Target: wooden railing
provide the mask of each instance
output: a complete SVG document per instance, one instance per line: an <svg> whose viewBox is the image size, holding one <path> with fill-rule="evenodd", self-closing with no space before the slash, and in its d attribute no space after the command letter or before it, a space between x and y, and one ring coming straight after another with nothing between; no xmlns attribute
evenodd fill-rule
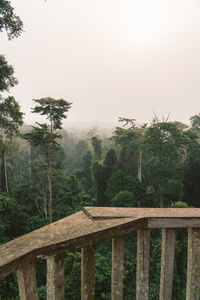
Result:
<svg viewBox="0 0 200 300"><path fill-rule="evenodd" d="M35 266L35 259L43 258L47 258L47 300L64 300L64 272L65 254L66 252L81 248L82 257L81 270L81 300L95 300L95 260L96 244L107 239L112 239L112 281L111 290L112 300L123 300L124 240L125 235L133 231L137 231L137 253L136 300L148 300L149 278L150 233L152 228L162 228L162 234L160 288L160 300L172 300L172 294L173 270L174 260L175 238L176 228L188 228L188 250L186 300L199 300L200 274L200 209L181 209L174 208L170 209L140 208L106 208L88 207L79 212L26 235L8 243L0 246L0 277L2 278L13 272L17 272L18 287L21 300L38 300Z"/></svg>

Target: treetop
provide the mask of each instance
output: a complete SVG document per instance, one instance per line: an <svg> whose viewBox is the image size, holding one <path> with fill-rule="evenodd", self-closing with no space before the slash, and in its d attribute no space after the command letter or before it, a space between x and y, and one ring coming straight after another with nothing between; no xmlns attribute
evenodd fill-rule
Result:
<svg viewBox="0 0 200 300"><path fill-rule="evenodd" d="M40 115L44 115L52 124L53 129L61 129L62 123L62 119L66 119L67 117L66 112L68 112L71 107L71 103L63 99L56 99L49 97L44 97L46 98L34 99L33 100L36 104L36 105L32 110L33 113L39 113Z"/></svg>

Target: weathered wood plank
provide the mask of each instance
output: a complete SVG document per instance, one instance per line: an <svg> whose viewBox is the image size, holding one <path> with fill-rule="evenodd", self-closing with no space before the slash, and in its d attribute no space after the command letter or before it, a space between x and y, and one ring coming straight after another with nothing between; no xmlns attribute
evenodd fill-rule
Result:
<svg viewBox="0 0 200 300"><path fill-rule="evenodd" d="M42 256L53 256L62 251L73 251L79 248L86 247L92 243L96 243L108 239L110 239L114 236L124 235L140 228L146 227L146 220L138 220L129 218L125 218L108 220L102 220L94 221L90 219L83 212L79 212L32 232L24 236L18 238L10 242L0 246L0 279L19 269L24 262L29 256L33 257Z"/></svg>
<svg viewBox="0 0 200 300"><path fill-rule="evenodd" d="M24 266L17 270L17 277L20 300L38 300L37 288L36 277L35 266L34 261L28 261Z"/></svg>
<svg viewBox="0 0 200 300"><path fill-rule="evenodd" d="M174 218L148 218L148 228L189 228L187 227L199 228L200 226L200 218L184 218L178 217L180 218L176 218L172 217Z"/></svg>
<svg viewBox="0 0 200 300"><path fill-rule="evenodd" d="M97 245L93 244L89 246L81 249L82 253L81 268L81 300L94 300L95 298L95 260L96 250L96 246Z"/></svg>
<svg viewBox="0 0 200 300"><path fill-rule="evenodd" d="M111 288L112 294L112 300L123 300L123 279L124 259L124 237L122 236L115 238L112 239L112 284Z"/></svg>
<svg viewBox="0 0 200 300"><path fill-rule="evenodd" d="M53 256L62 251L72 251L78 248L86 247L91 243L95 243L118 236L127 234L135 230L146 228L149 219L149 227L162 228L196 227L200 227L200 208L106 208L92 207L86 209L87 215L83 212L79 212L32 232L0 246L0 279L22 267L25 261L30 259L30 257L36 258L38 256ZM178 221L178 223L173 222Z"/></svg>
<svg viewBox="0 0 200 300"><path fill-rule="evenodd" d="M189 300L199 300L199 296L200 278L200 228L197 229L193 228L189 228L188 231L188 255L187 276L187 288L186 299Z"/></svg>
<svg viewBox="0 0 200 300"><path fill-rule="evenodd" d="M163 217L161 218L168 217L172 218L175 217L187 218L189 217L193 218L195 217L199 218L200 216L200 208L143 208L145 207L139 208L132 207L127 208L123 207L84 207L84 211L87 213L89 217L93 219L104 218L114 218L119 217L124 218L129 217L133 217L142 218L140 217L150 218Z"/></svg>
<svg viewBox="0 0 200 300"><path fill-rule="evenodd" d="M54 256L56 257L51 257L47 259L47 300L64 300L64 283L65 263L65 254L63 253L61 254Z"/></svg>
<svg viewBox="0 0 200 300"><path fill-rule="evenodd" d="M162 232L162 246L161 261L161 265L160 286L160 300L171 300L172 298L172 290L173 278L174 258L175 238L175 229L167 228L169 229L163 229Z"/></svg>
<svg viewBox="0 0 200 300"><path fill-rule="evenodd" d="M137 265L136 286L136 299L139 300L148 300L149 279L149 271L150 241L150 230L148 229L142 229L137 231Z"/></svg>

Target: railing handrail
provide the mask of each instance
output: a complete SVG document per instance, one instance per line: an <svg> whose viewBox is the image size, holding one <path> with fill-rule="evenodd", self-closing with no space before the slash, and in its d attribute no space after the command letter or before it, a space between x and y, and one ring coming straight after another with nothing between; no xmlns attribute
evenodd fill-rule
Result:
<svg viewBox="0 0 200 300"><path fill-rule="evenodd" d="M65 252L71 251L80 248L82 249L82 300L86 299L93 300L95 291L95 244L107 239L112 239L112 300L123 300L123 267L124 245L124 236L129 233L137 230L137 267L136 300L148 300L149 264L150 234L150 228L162 228L162 234L161 276L160 287L160 300L171 300L175 238L175 229L185 227L189 228L188 235L188 262L187 285L187 300L197 300L199 295L200 272L198 271L200 267L200 208L124 208L102 207L84 207L83 211L81 211L32 232L0 246L0 278L4 277L13 272L17 271L18 285L21 299L30 300L38 300L37 287L34 262L35 258L52 258L47 259L48 272L50 276L47 282L47 300L60 299L64 299L64 270ZM31 281L32 288L29 287Z"/></svg>
<svg viewBox="0 0 200 300"><path fill-rule="evenodd" d="M69 251L86 246L92 241L96 243L100 241L124 234L143 228L153 228L157 227L162 228L171 227L175 228L186 227L200 227L200 208L123 208L101 207L84 207L83 211L78 212L46 226L20 237L0 246L0 278L4 277L18 269L28 259L39 256L46 256L55 254L56 252Z"/></svg>

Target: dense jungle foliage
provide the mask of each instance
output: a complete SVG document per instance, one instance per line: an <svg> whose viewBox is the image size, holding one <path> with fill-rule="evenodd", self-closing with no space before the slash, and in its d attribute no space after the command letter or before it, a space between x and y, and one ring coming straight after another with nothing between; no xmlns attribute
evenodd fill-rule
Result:
<svg viewBox="0 0 200 300"><path fill-rule="evenodd" d="M124 127L117 127L111 138L102 138L97 135L91 137L90 132L81 139L64 130L59 130L58 135L51 146L52 217L54 221L80 210L84 206L160 207L179 207L186 206L199 207L200 177L200 126L194 128L194 121L200 120L200 114L191 118L191 127L187 126L178 122L166 122L154 120L149 125L139 126L132 120L121 120L128 124ZM35 132L35 127L24 126L19 136L8 137L3 133L0 146L1 153L0 194L0 243L3 243L49 223L48 201L49 197L49 190L47 177L48 171L48 159L46 155L46 150L39 134L38 143L34 144L26 138ZM96 276L96 293L97 299L110 299L111 269L111 240L99 245L97 249ZM176 300L183 299L185 294L186 277L187 233L183 230L177 231L174 283L173 295ZM127 237L125 247L125 271L124 275L125 291L125 299L134 299L135 291L136 249L136 233ZM65 281L66 299L80 299L80 252L66 254L66 276ZM161 232L153 229L151 240L150 289L150 299L158 299L159 285L161 241ZM0 281L0 289L3 299L18 299L17 285L15 275L11 275ZM45 261L37 263L39 299L45 299L46 270Z"/></svg>
<svg viewBox="0 0 200 300"><path fill-rule="evenodd" d="M190 126L177 122L169 122L155 117L150 124L137 125L134 119L120 119L122 126L116 128L111 137L105 138L91 131L79 138L68 131L62 129L62 122L70 111L71 103L61 99L56 100L49 97L34 100L32 112L46 116L46 123L37 123L34 127L26 126L21 127L23 115L17 102L10 94L6 95L17 82L13 67L8 64L4 56L0 54L0 188L0 245L49 223L69 215L79 210L84 206L161 207L200 207L199 199L200 187L200 113L190 117ZM96 299L110 299L111 273L111 240L98 245L96 257ZM185 297L186 275L187 235L185 230L178 230L176 240L173 294L173 299L181 300ZM135 299L136 243L136 233L127 236L125 247L124 300ZM79 252L66 254L66 275L65 279L66 299L75 300L80 299L80 271L81 257ZM153 229L151 241L150 282L149 300L158 299L160 270L161 232ZM15 38L21 34L23 25L19 17L15 15L9 1L4 0L0 2L0 32L6 30L9 39ZM12 274L0 281L0 298L6 300L19 300L16 278L16 274ZM46 268L45 261L37 261L37 270L39 300L46 299Z"/></svg>

